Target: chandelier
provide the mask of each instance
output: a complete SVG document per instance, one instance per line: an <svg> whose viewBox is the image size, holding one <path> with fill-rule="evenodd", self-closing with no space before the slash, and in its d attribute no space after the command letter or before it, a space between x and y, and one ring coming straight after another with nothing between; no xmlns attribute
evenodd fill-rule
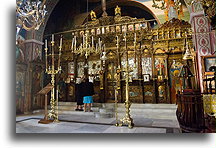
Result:
<svg viewBox="0 0 216 148"><path fill-rule="evenodd" d="M72 52L76 54L80 54L81 56L85 56L86 60L91 54L98 54L102 52L103 51L105 51L105 44L102 44L102 42L100 38L98 39L98 43L95 44L94 42L94 38L92 35L91 38L87 32L84 36L83 34L82 42L77 48L76 44L77 46L77 40L75 35L73 39L72 40Z"/></svg>
<svg viewBox="0 0 216 148"><path fill-rule="evenodd" d="M91 54L99 54L103 53L102 56L104 56L104 57L100 57L104 60L105 60L105 48L105 44L102 44L102 42L100 38L98 38L98 43L95 44L94 41L94 37L89 35L88 28L89 23L88 20L88 6L89 8L88 0L87 1L87 9L86 13L87 17L86 30L85 34L82 35L82 41L78 47L77 46L77 38L75 35L74 38L72 40L72 45L71 47L72 53L82 55L80 56L85 56L86 60ZM90 14L92 21L96 21L96 15L94 11L92 10L91 10ZM105 6L106 4L105 0L102 0L103 12L104 10L104 16L106 16L107 15L105 11L106 10Z"/></svg>
<svg viewBox="0 0 216 148"><path fill-rule="evenodd" d="M42 2L39 0L32 1L30 0L17 0L16 5L16 32L18 36L19 32L22 28L28 31L33 30L38 30L41 25L44 21L45 19L45 15L47 14L45 2L47 0L45 0Z"/></svg>

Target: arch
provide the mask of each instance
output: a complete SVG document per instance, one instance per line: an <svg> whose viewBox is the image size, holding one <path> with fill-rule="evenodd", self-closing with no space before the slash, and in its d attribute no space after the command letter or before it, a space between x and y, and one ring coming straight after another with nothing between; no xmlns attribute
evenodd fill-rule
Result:
<svg viewBox="0 0 216 148"><path fill-rule="evenodd" d="M151 15L152 15L155 20L156 20L157 24L160 24L160 22L156 15L154 14L152 10L151 10L146 6L142 3L138 1L132 0L121 0L115 1L117 0L110 0L112 1L108 1L106 5L106 9L108 10L116 7L117 4L120 7L124 6L135 7L141 9L145 11ZM103 14L102 9L100 4L99 6L98 6L92 10L96 12L97 16L97 18L101 17L102 12ZM86 19L88 18L86 18L84 19L82 24L86 22L87 21ZM98 16L98 14L99 14L101 15ZM88 17L90 18L89 15ZM122 13L124 13L123 11ZM113 12L114 14L114 11ZM109 13L108 14L109 16Z"/></svg>
<svg viewBox="0 0 216 148"><path fill-rule="evenodd" d="M141 10L145 10L143 12L147 14L147 13L152 16L151 18L156 20L157 23L160 24L159 20L156 16L150 9L140 2L132 0L117 0L119 1L113 0L109 0L111 1L107 1L107 9L113 9L113 13L114 13L114 9L118 3L119 6L124 6L133 7L137 8ZM61 3L59 2L64 2L60 0L55 0L51 2L52 4L52 8L48 8L51 9L47 11L49 11L49 13L47 17L43 26L41 26L39 33L42 37L41 38L42 41L42 38L45 32L45 28L49 25L48 20L52 17L50 17L54 12L54 10L60 6L57 5ZM88 10L92 9L97 12L97 15L98 17L101 12L102 15L102 10L101 6L100 1L96 0L97 1L92 0L94 1L89 1L90 4L88 5L91 5L91 8ZM79 19L82 18L76 25L80 25L84 22L87 17L87 16L84 15L84 12L78 12L80 16ZM143 11L138 11L141 13ZM48 3L47 6L50 6ZM63 13L60 15L64 15ZM47 2L52 1L50 0ZM83 5L82 7L84 7ZM128 13L130 13L129 11ZM68 10L69 12L69 9Z"/></svg>

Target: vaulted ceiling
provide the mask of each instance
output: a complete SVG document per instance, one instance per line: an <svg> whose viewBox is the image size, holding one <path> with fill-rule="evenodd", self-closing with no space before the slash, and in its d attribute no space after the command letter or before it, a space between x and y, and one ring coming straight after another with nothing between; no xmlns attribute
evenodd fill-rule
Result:
<svg viewBox="0 0 216 148"><path fill-rule="evenodd" d="M51 14L46 26L45 33L45 34L49 34L55 32L63 31L71 29L75 27L75 25L79 25L83 23L87 17L87 1L85 0L60 0L56 6ZM121 7L123 16L129 16L139 18L144 18L148 20L151 19L157 19L157 18L151 10L141 3L139 2L127 0L107 0L107 11L108 15L113 16L116 5L118 5ZM97 17L101 17L102 13L101 2L101 0L88 0L88 11L93 10L97 13Z"/></svg>

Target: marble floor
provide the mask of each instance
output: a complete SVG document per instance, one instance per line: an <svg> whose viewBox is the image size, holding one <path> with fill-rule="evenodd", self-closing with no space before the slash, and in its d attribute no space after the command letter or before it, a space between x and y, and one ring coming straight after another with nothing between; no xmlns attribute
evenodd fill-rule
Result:
<svg viewBox="0 0 216 148"><path fill-rule="evenodd" d="M65 114L59 115L59 120L61 121L57 123L43 124L39 124L38 121L43 118L43 114L17 116L16 119L16 133L181 133L177 119L173 115L172 119L170 116L168 119L164 118L159 118L152 116L153 117L134 116L133 118L134 126L131 130L127 126L117 127L115 126L116 120L115 118L97 118L91 113L85 112L87 113L83 113L76 114L78 113L72 114Z"/></svg>

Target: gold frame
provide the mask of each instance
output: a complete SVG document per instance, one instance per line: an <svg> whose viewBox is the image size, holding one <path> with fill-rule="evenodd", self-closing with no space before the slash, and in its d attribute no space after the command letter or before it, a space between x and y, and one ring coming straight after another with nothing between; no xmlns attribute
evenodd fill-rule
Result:
<svg viewBox="0 0 216 148"><path fill-rule="evenodd" d="M214 55L210 55L208 56L204 56L200 57L202 58L202 63L201 61L202 66L203 76L206 77L204 76L214 75L214 72L206 71L206 62L205 64L206 59L211 58L215 58L216 61L216 56ZM216 67L216 62L215 65Z"/></svg>

